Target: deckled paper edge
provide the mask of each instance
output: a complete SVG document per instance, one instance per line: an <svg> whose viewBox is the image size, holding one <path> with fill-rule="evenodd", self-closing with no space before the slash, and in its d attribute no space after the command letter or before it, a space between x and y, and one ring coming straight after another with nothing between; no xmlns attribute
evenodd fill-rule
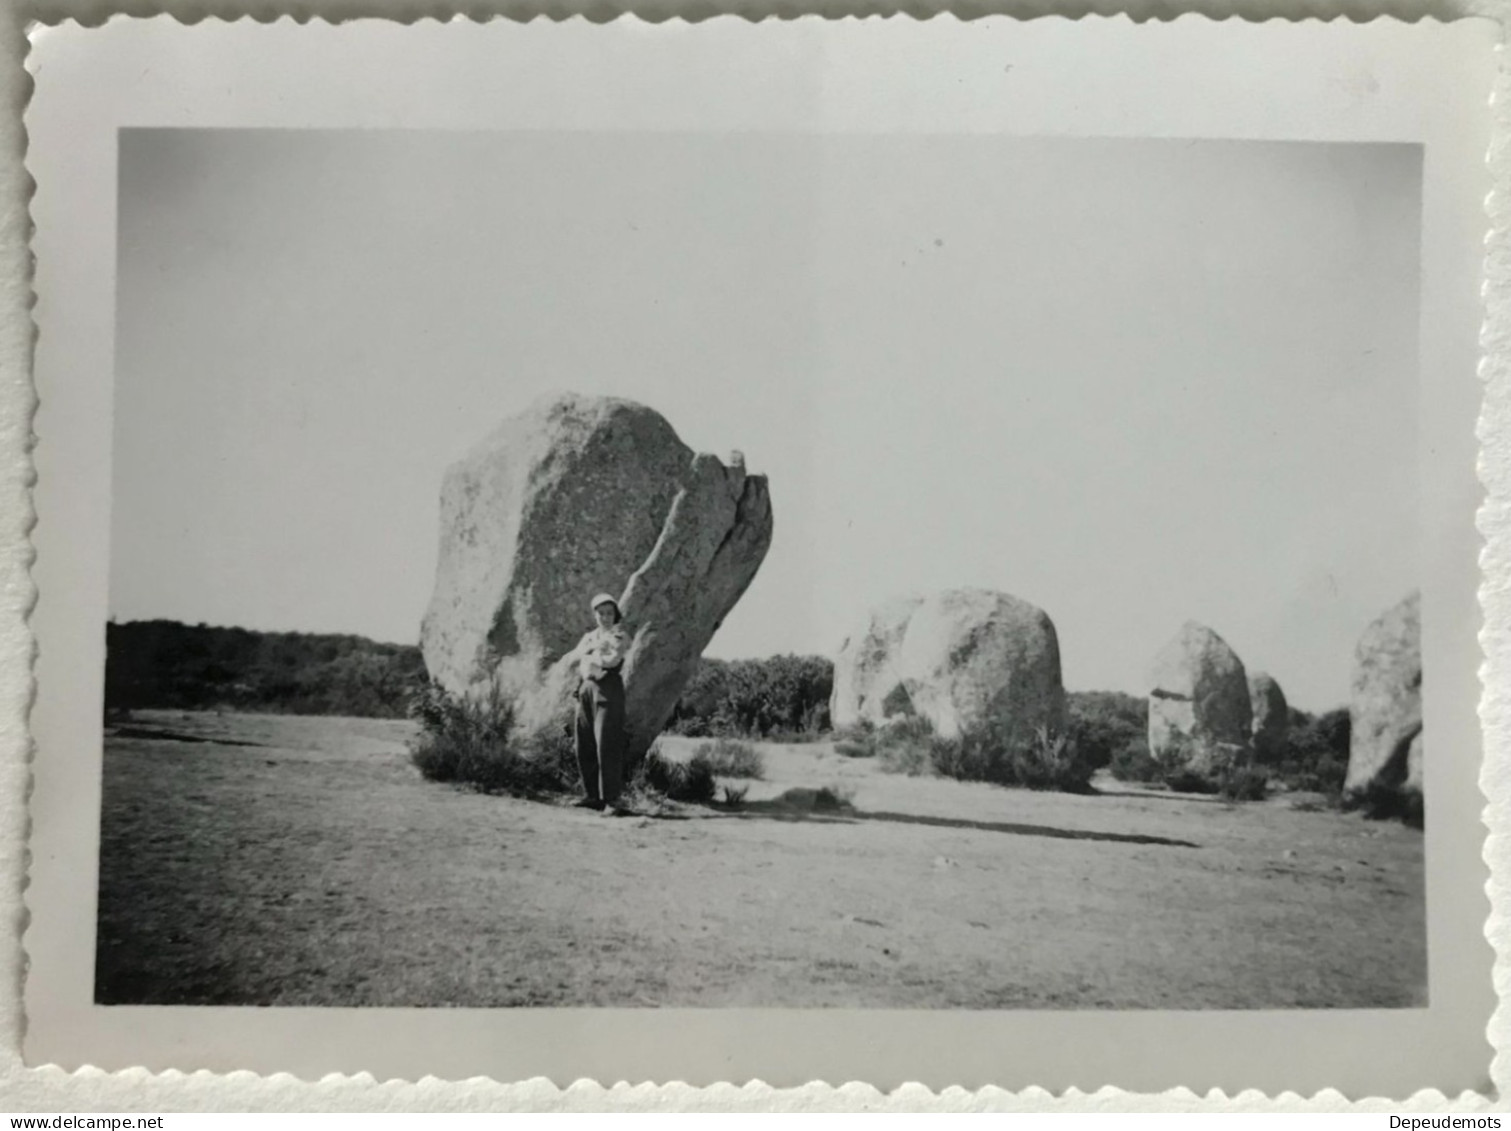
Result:
<svg viewBox="0 0 1511 1131"><path fill-rule="evenodd" d="M31 669L36 649L25 622L37 596L31 580L31 421L37 402L30 376L32 342L28 201L32 193L21 117L32 87L24 66L26 21L99 23L113 15L171 15L188 23L207 18L327 19L381 16L409 22L430 18L534 18L643 19L886 15L916 18L1000 14L1021 18L1111 15L1165 19L1187 14L1244 19L1445 19L1487 15L1505 28L1511 3L1428 1L1416 4L1205 3L1172 8L1155 0L1124 5L1020 2L884 5L855 0L812 0L801 8L781 3L707 3L648 0L625 6L571 0L549 3L498 0L457 10L435 4L350 0L287 4L69 2L46 0L24 7L6 0L0 34L0 75L8 105L0 130L0 526L0 869L7 892L0 1007L0 1107L9 1110L109 1110L650 1111L1330 1111L1486 1112L1508 1106L1494 1097L1423 1090L1406 1101L1364 1100L1353 1103L1330 1089L1314 1095L1172 1091L1141 1096L1106 1088L1094 1093L947 1089L908 1085L885 1094L861 1082L775 1090L759 1082L710 1086L578 1083L561 1090L544 1079L504 1085L492 1080L380 1082L365 1073L306 1082L286 1074L121 1071L28 1069L21 1064L24 904L31 746L26 721L34 690ZM1477 522L1482 539L1482 706L1487 754L1501 754L1511 733L1506 706L1511 699L1511 570L1511 441L1511 190L1511 80L1500 60L1486 182L1487 240L1479 473L1486 497ZM1503 904L1508 775L1504 757L1487 757L1483 773L1491 913L1485 933L1497 950L1494 978L1498 998L1508 985ZM1507 1012L1502 1002L1486 1030L1495 1053L1490 1078L1505 1093Z"/></svg>

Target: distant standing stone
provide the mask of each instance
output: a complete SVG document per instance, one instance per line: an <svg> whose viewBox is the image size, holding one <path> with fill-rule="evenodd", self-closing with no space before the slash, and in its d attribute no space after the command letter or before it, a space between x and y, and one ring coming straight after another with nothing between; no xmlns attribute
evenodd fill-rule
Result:
<svg viewBox="0 0 1511 1131"><path fill-rule="evenodd" d="M1263 763L1274 763L1283 758L1286 752L1289 734L1289 706L1282 689L1274 678L1263 672L1256 672L1248 678L1252 716L1252 744L1256 757Z"/></svg>
<svg viewBox="0 0 1511 1131"><path fill-rule="evenodd" d="M837 727L913 714L930 719L937 734L948 737L989 727L1006 744L1029 742L1038 726L1058 734L1065 726L1065 703L1056 630L1048 615L1033 605L1004 593L980 589L956 589L893 600L873 610L865 625L845 640L836 659L830 716Z"/></svg>
<svg viewBox="0 0 1511 1131"><path fill-rule="evenodd" d="M659 412L628 400L567 394L541 399L499 427L446 472L442 488L439 557L435 589L420 632L424 659L430 675L454 693L481 693L493 683L516 708L516 724L527 729L560 729L569 715L576 676L569 654L592 624L588 599L598 591L618 595L631 642L624 669L630 754L642 754L664 724L709 640L755 576L772 540L772 511L766 479L687 448Z"/></svg>
<svg viewBox="0 0 1511 1131"><path fill-rule="evenodd" d="M1170 774L1189 774L1214 786L1224 769L1249 757L1253 714L1247 677L1243 664L1231 647L1214 630L1190 620L1155 657L1150 676L1148 743L1151 755Z"/></svg>
<svg viewBox="0 0 1511 1131"><path fill-rule="evenodd" d="M1344 788L1345 801L1353 805L1386 802L1420 806L1422 797L1422 666L1420 636L1420 593L1414 592L1379 617L1365 630L1356 647L1352 682L1350 758Z"/></svg>

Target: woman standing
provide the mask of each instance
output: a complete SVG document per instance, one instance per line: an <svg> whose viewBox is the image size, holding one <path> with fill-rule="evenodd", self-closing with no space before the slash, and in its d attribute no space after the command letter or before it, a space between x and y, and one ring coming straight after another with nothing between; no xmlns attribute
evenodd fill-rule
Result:
<svg viewBox="0 0 1511 1131"><path fill-rule="evenodd" d="M622 619L617 600L604 592L592 598L591 607L597 625L582 638L575 651L581 680L577 695L575 731L576 752L586 796L577 806L603 811L606 815L620 815L626 812L617 804L621 793L625 742L625 695L621 671L630 642L620 623Z"/></svg>

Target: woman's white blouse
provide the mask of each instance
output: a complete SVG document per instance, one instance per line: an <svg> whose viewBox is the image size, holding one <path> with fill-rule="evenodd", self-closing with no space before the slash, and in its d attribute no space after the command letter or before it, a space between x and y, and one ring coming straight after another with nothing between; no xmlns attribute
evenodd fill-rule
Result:
<svg viewBox="0 0 1511 1131"><path fill-rule="evenodd" d="M597 679L606 672L616 670L622 666L629 644L628 636L621 626L616 624L606 629L596 628L587 633L579 643L576 650L579 674L584 679Z"/></svg>

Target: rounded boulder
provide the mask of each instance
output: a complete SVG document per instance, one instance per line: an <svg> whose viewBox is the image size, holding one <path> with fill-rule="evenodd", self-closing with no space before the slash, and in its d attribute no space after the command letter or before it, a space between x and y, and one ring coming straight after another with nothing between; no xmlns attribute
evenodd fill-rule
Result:
<svg viewBox="0 0 1511 1131"><path fill-rule="evenodd" d="M831 718L838 727L911 715L927 718L940 736L949 737L990 729L1003 744L1028 743L1040 726L1057 735L1065 728L1065 703L1057 635L1052 621L1041 609L1008 594L982 589L954 589L894 600L873 611L863 625L843 643L836 659Z"/></svg>

